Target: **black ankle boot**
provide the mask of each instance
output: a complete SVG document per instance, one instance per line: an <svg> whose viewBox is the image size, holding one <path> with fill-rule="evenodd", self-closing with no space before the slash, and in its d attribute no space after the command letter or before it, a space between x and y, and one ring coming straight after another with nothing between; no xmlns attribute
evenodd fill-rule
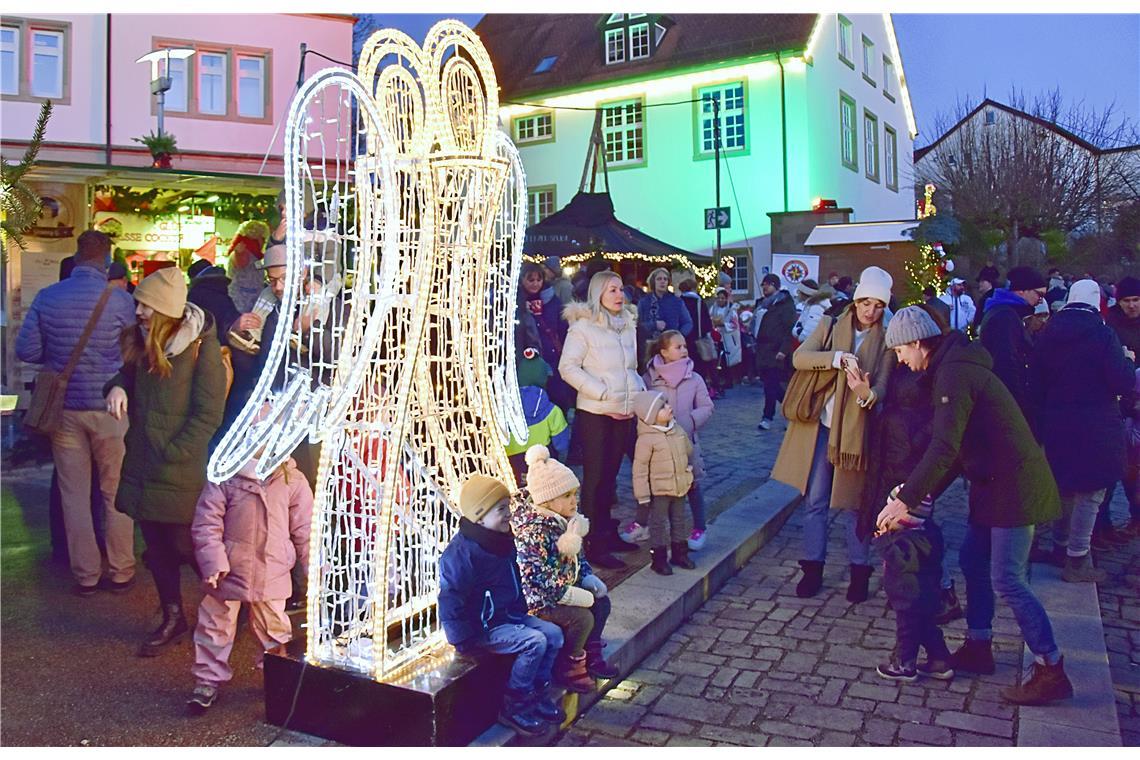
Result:
<svg viewBox="0 0 1140 760"><path fill-rule="evenodd" d="M145 657L157 656L163 648L180 640L190 630L180 604L163 604L163 616L162 623L148 635L138 650L138 656Z"/></svg>
<svg viewBox="0 0 1140 760"><path fill-rule="evenodd" d="M846 597L849 602L858 603L866 601L869 595L869 581L872 571L871 566L851 564L850 569L851 575L847 592Z"/></svg>
<svg viewBox="0 0 1140 760"><path fill-rule="evenodd" d="M650 549L651 561L651 569L658 574L667 576L674 574L668 562L667 548L663 546L658 547L654 547Z"/></svg>
<svg viewBox="0 0 1140 760"><path fill-rule="evenodd" d="M696 566L688 556L688 546L686 541L676 542L671 544L671 553L670 564L686 569L695 569Z"/></svg>
<svg viewBox="0 0 1140 760"><path fill-rule="evenodd" d="M801 560L799 562L803 572L803 576L797 585L796 590L796 596L802 598L814 597L818 593L822 586L823 561Z"/></svg>

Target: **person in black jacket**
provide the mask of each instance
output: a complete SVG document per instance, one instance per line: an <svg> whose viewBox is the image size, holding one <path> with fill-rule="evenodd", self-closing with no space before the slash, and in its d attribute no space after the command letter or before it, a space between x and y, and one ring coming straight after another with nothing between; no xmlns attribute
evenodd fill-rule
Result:
<svg viewBox="0 0 1140 760"><path fill-rule="evenodd" d="M980 340L992 357L993 371L1011 393L1025 416L1029 417L1027 402L1028 376L1028 362L1033 342L1022 320L1033 315L1035 307L1044 296L1047 282L1040 273L1029 267L1016 267L1009 272L1009 287L997 289L984 306L984 316L980 324Z"/></svg>
<svg viewBox="0 0 1140 760"><path fill-rule="evenodd" d="M1073 695L1047 613L1027 583L1028 558L1035 525L1061 516L1060 499L1052 472L1012 394L992 371L993 361L985 348L954 331L944 337L931 317L919 307L908 307L895 314L888 326L886 340L900 361L916 371L925 371L931 387L934 410L931 443L897 495L878 513L877 526L886 533L904 523L912 512L917 516L925 496L939 492L955 473L957 464L970 483L968 524L959 555L967 592L967 640L950 659L953 670L992 674L995 669L992 651L992 627L995 589L1012 610L1028 647L1037 657L1030 679L1001 693L1006 700L1018 704L1044 704Z"/></svg>
<svg viewBox="0 0 1140 760"><path fill-rule="evenodd" d="M1106 323L1113 329L1123 346L1140 355L1140 279L1127 275L1116 284L1116 304L1108 309ZM1134 488L1125 483L1125 491L1129 498L1130 521L1123 529L1116 528L1111 522L1109 506L1116 490L1116 483L1108 488L1099 509L1091 546L1099 551L1114 545L1126 544L1133 538L1140 537L1140 503L1133 499ZM1131 416L1136 398L1131 391L1121 397L1121 409L1123 417Z"/></svg>
<svg viewBox="0 0 1140 760"><path fill-rule="evenodd" d="M208 266L203 268L198 268L192 277L187 300L199 306L214 317L219 342L224 346L228 345L227 335L232 324L242 316L239 312L228 292L229 280L223 268L218 266Z"/></svg>
<svg viewBox="0 0 1140 760"><path fill-rule="evenodd" d="M1089 547L1095 519L1106 488L1119 480L1125 465L1124 425L1116 397L1130 393L1135 381L1134 354L1123 347L1115 333L1102 321L1099 310L1100 287L1094 280L1081 280L1072 285L1066 305L1049 321L1037 339L1030 362L1029 394L1035 429L1041 441L1061 492L1062 516L1053 526L1054 560L1060 559L1064 567L1062 579L1072 582L1103 582L1106 572L1093 567Z"/></svg>
<svg viewBox="0 0 1140 760"><path fill-rule="evenodd" d="M761 288L764 297L758 305L760 312L756 334L755 356L757 369L764 385L765 399L762 418L759 426L761 430L768 430L774 417L776 404L783 400L784 389L781 381L785 371L787 357L791 354L793 337L792 330L798 316L791 296L788 291L780 288L781 282L777 275L769 273L762 279Z"/></svg>
<svg viewBox="0 0 1140 760"><path fill-rule="evenodd" d="M681 300L689 312L693 326L692 330L685 338L689 356L693 361L695 371L710 385L710 391L716 393L714 384L717 380L716 359L708 361L701 358L696 345L697 340L709 335L713 328L707 305L698 293L695 279L689 277L678 284Z"/></svg>

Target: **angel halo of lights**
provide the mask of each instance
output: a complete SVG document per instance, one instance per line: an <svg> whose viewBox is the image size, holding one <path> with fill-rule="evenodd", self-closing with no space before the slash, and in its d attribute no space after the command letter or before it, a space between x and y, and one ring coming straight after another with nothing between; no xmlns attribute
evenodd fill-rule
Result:
<svg viewBox="0 0 1140 760"><path fill-rule="evenodd" d="M292 101L285 133L287 260L284 291L262 370L252 394L210 458L208 478L221 483L254 458L260 478L275 470L303 442L320 445L308 578L307 661L391 681L411 677L429 657L447 656L435 609L439 555L458 529L458 510L452 506L462 483L475 472L495 477L513 489L514 481L504 447L510 434L525 442L527 431L516 380L513 330L526 217L526 179L517 150L498 124L497 82L489 57L477 36L460 22L445 20L432 27L422 47L397 29L377 30L364 45L356 73L336 68L321 70L307 81Z"/></svg>

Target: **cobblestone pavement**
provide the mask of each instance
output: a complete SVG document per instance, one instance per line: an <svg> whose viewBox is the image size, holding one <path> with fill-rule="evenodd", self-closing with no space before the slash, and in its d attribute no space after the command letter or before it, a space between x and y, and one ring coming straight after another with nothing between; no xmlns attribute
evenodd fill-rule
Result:
<svg viewBox="0 0 1140 760"><path fill-rule="evenodd" d="M1107 581L1098 585L1099 599L1122 737L1124 746L1140 746L1140 540L1133 540L1130 545L1094 554L1097 564L1108 572ZM1117 523L1122 522L1128 511L1127 502L1119 488L1111 507Z"/></svg>
<svg viewBox="0 0 1140 760"><path fill-rule="evenodd" d="M847 566L840 529L832 525L824 590L814 599L798 599L794 594L800 551L800 516L798 510L774 539L626 679L589 710L558 740L561 745L666 745L829 746L874 745L1009 746L1016 743L1016 710L1001 701L1000 690L1016 680L1023 642L1008 608L999 603L995 629L996 674L989 676L960 676L949 682L926 680L900 686L877 677L873 667L887 658L894 643L894 620L880 591L880 573L876 568L870 601L855 606L846 601ZM1126 571L1136 573L1136 558L1120 550L1115 581L1101 597L1125 744L1137 744L1137 665L1137 649L1136 596L1118 577ZM735 394L742 400L751 399L752 409L739 409L731 396L714 417L731 423L706 432L704 448L722 451L739 463L736 474L768 473L784 429L782 419L769 433L755 433L761 392L747 388ZM960 480L938 502L936 515L947 539L950 566L959 592L964 588L956 558L965 528L966 494ZM944 628L951 649L963 640L965 621L957 621Z"/></svg>

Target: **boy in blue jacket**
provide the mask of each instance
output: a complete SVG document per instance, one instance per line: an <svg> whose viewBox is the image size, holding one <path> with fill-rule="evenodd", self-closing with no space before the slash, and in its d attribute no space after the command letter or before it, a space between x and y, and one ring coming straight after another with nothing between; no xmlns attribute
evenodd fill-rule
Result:
<svg viewBox="0 0 1140 760"><path fill-rule="evenodd" d="M502 724L530 735L543 734L548 723L561 724L567 716L547 695L553 662L564 642L560 627L530 615L521 588L513 535L510 529L510 493L504 484L490 476L474 475L460 488L459 501L461 516L458 532L439 558L440 586L438 605L441 624L447 639L461 655L480 651L516 655L498 718Z"/></svg>
<svg viewBox="0 0 1140 760"><path fill-rule="evenodd" d="M512 434L506 449L516 480L516 484L521 488L528 468L525 459L525 451L533 445L544 445L556 456L565 456L569 449L570 429L561 409L551 401L546 391L547 380L552 374L550 367L542 357L539 348L529 347L524 349L517 362L517 373L522 405L529 431L527 443L519 443Z"/></svg>

